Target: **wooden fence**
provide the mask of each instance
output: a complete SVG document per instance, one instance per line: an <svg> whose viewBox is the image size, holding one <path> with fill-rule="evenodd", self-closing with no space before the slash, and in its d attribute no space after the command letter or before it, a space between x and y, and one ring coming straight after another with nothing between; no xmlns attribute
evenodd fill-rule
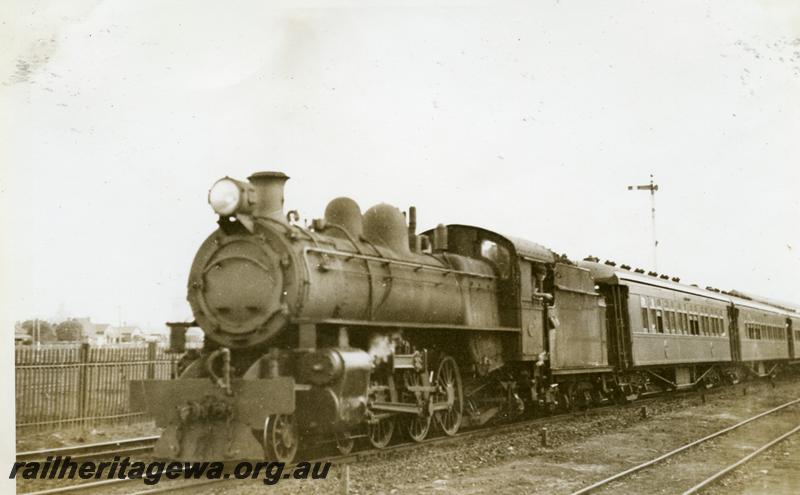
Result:
<svg viewBox="0 0 800 495"><path fill-rule="evenodd" d="M169 379L173 377L178 356L165 353L165 349L154 343L120 344L103 347L91 347L87 344L60 346L19 346L15 347L16 425L18 432L23 431L52 429L64 426L92 426L102 423L125 421L143 421L148 419L144 411L130 411L128 401L129 381L133 379Z"/></svg>

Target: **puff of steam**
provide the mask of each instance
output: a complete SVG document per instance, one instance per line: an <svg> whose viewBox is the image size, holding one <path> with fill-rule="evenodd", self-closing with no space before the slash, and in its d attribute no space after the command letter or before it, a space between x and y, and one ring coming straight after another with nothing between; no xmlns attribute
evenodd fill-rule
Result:
<svg viewBox="0 0 800 495"><path fill-rule="evenodd" d="M390 356L394 354L395 348L395 339L388 335L382 334L375 334L370 339L369 349L368 353L372 356L374 364L378 364L388 362Z"/></svg>

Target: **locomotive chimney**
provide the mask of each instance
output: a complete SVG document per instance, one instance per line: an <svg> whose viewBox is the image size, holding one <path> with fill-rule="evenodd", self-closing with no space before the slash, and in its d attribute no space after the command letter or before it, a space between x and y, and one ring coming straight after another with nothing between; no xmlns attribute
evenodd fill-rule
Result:
<svg viewBox="0 0 800 495"><path fill-rule="evenodd" d="M257 172L250 176L248 179L255 189L257 198L253 214L256 217L268 217L282 222L286 221L283 210L284 202L284 184L290 178L281 172Z"/></svg>

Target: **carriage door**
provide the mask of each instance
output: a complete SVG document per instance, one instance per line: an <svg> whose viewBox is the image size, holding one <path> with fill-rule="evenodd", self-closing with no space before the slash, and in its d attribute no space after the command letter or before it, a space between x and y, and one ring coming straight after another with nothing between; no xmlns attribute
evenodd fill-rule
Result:
<svg viewBox="0 0 800 495"><path fill-rule="evenodd" d="M629 290L627 286L614 284L601 285L601 292L605 298L606 308L606 325L608 337L608 362L623 370L633 366L633 352L629 323L627 314L628 310L628 298Z"/></svg>
<svg viewBox="0 0 800 495"><path fill-rule="evenodd" d="M539 356L545 349L545 334L544 330L545 310L545 302L541 293L539 280L544 269L542 265L520 258L520 302L522 330L520 346L522 360L532 361L537 360Z"/></svg>
<svg viewBox="0 0 800 495"><path fill-rule="evenodd" d="M795 349L794 342L794 334L792 322L791 318L786 318L786 332L788 337L787 340L789 348L789 353L790 359L795 359L795 355L794 350Z"/></svg>
<svg viewBox="0 0 800 495"><path fill-rule="evenodd" d="M728 307L729 323L729 331L731 350L731 357L733 362L741 362L741 349L738 324L738 309L732 305Z"/></svg>

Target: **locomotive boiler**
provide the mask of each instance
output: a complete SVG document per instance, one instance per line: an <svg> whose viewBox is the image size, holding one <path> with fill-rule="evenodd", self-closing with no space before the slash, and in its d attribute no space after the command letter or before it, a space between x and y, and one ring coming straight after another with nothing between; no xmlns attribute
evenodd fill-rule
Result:
<svg viewBox="0 0 800 495"><path fill-rule="evenodd" d="M199 248L189 274L188 297L196 322L207 337L200 357L188 365L177 381L136 381L132 386L132 402L145 405L165 429L154 453L160 457L190 459L293 458L301 438L337 438L340 450L350 449L354 437L362 436L378 447L388 444L396 427L418 441L425 438L434 423L447 434L456 434L462 422L464 403L460 365L470 364L485 370L503 366L503 342L478 331L502 328L495 262L448 252L448 230L441 226L424 236L415 233L415 209L409 209L408 218L395 207L381 203L363 213L353 200L342 197L330 201L323 218L314 220L310 228L297 225L297 212L285 212L283 192L287 176L278 172L259 172L245 182L223 177L209 191L209 202L218 217L218 227ZM447 331L455 329L473 329L455 340Z"/></svg>

